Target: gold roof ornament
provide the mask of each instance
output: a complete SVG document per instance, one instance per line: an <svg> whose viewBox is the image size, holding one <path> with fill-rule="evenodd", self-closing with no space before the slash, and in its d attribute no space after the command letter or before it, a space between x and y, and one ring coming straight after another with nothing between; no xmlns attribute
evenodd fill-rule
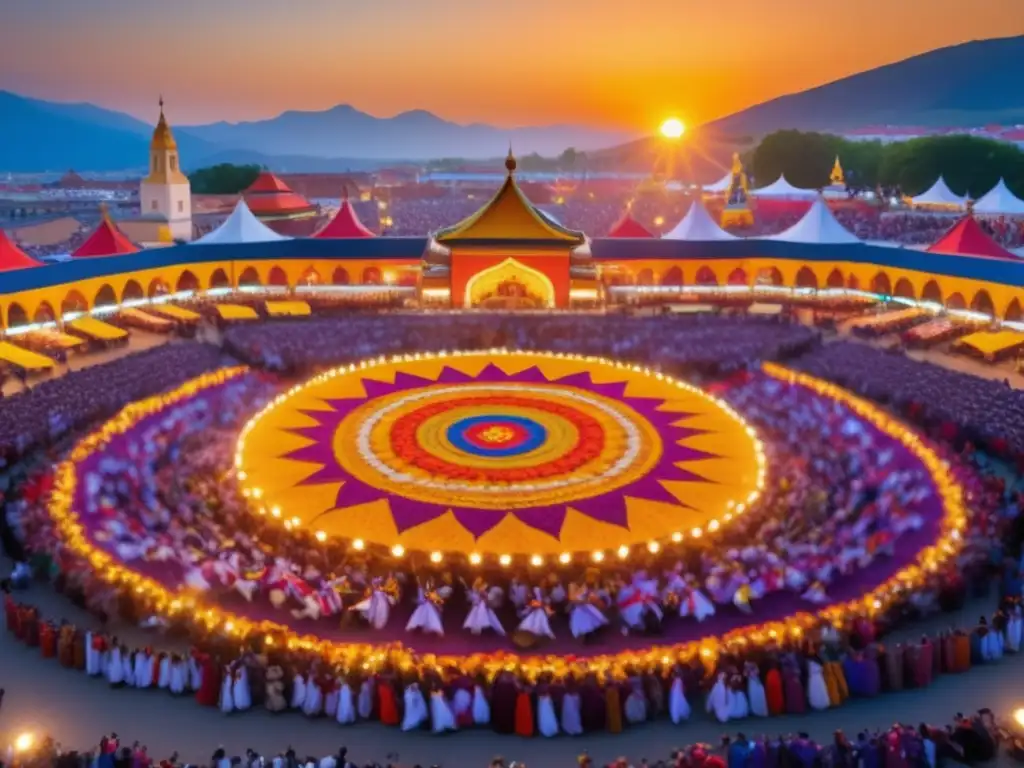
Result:
<svg viewBox="0 0 1024 768"><path fill-rule="evenodd" d="M830 183L834 186L845 186L845 176L838 156L836 156L833 168L830 175Z"/></svg>
<svg viewBox="0 0 1024 768"><path fill-rule="evenodd" d="M152 151L165 151L177 149L176 141L166 120L163 109L164 101L161 95L158 102L160 111L158 122L154 130L150 147Z"/></svg>
<svg viewBox="0 0 1024 768"><path fill-rule="evenodd" d="M731 172L733 176L744 173L743 165L738 152L734 152L732 158Z"/></svg>
<svg viewBox="0 0 1024 768"><path fill-rule="evenodd" d="M504 163L507 171L506 178L493 197L475 213L455 225L439 230L435 235L435 240L442 244L472 241L492 242L497 245L504 240L535 241L539 244L578 246L585 242L585 234L564 227L542 213L528 200L516 182L515 175L517 161L510 147Z"/></svg>

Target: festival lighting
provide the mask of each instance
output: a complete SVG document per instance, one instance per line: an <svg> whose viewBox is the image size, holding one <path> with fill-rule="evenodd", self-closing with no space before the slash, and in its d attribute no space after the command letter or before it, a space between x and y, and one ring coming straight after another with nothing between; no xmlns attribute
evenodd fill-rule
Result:
<svg viewBox="0 0 1024 768"><path fill-rule="evenodd" d="M1024 708L1018 708L1013 712L1013 717L1016 723L1019 727L1024 728Z"/></svg>
<svg viewBox="0 0 1024 768"><path fill-rule="evenodd" d="M679 140L687 130L685 125L680 119L672 117L663 121L660 127L660 133L664 138L672 140Z"/></svg>
<svg viewBox="0 0 1024 768"><path fill-rule="evenodd" d="M435 564L441 563L443 559L442 553L438 551L433 551L430 556L430 561Z"/></svg>
<svg viewBox="0 0 1024 768"><path fill-rule="evenodd" d="M742 627L718 638L591 657L568 663L564 655L535 656L519 660L524 677L532 680L543 674L600 674L624 680L626 666L650 669L668 660L684 661L698 654L711 664L734 643L758 646L778 638L797 638L819 627L822 620L837 626L855 616L877 616L902 603L907 593L925 586L932 573L956 559L963 546L968 514L963 490L944 461L917 433L878 407L830 383L766 362L762 367L763 373L786 383L801 386L841 404L900 443L927 469L943 508L942 524L934 542L917 553L915 561L875 588L846 603L832 605L815 613L800 613L779 621ZM385 654L373 643L344 643L297 635L291 627L270 620L256 621L204 602L202 598L177 587L171 588L128 567L94 544L78 517L75 500L83 462L106 449L110 443L148 417L248 371L239 366L205 374L172 391L131 404L74 446L66 459L56 467L48 508L57 532L68 549L90 565L98 577L112 585L132 590L138 597L140 608L155 615L185 619L201 631L214 632L230 623L233 636L244 642L271 632L288 647L316 651L330 664L376 672L388 663L406 669L442 668L466 664L463 656L439 656L427 663L398 643ZM483 672L492 678L508 666L505 653L474 655ZM34 737L25 734L15 743L30 748ZM631 549L624 545L617 549L620 559L628 559ZM356 551L366 547L362 539L349 542ZM1013 714L1018 722L1024 721L1024 710ZM498 561L510 565L511 556L503 555ZM397 544L393 550L404 554L404 548Z"/></svg>
<svg viewBox="0 0 1024 768"><path fill-rule="evenodd" d="M533 555L530 559L530 564L535 567L539 567L543 565L543 558L539 555Z"/></svg>
<svg viewBox="0 0 1024 768"><path fill-rule="evenodd" d="M35 735L30 732L25 732L17 736L13 744L14 752L23 753L28 751L35 745Z"/></svg>

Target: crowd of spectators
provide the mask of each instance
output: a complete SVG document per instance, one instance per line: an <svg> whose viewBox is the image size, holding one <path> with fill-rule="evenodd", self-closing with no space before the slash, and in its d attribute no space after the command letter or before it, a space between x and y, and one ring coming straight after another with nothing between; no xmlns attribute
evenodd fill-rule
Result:
<svg viewBox="0 0 1024 768"><path fill-rule="evenodd" d="M1024 456L1024 391L1012 388L1004 382L983 378L914 360L901 353L846 341L840 341L825 345L795 361L794 365L818 377L830 380L871 399L887 404L915 420L923 419L940 430L947 439L961 437L1017 457Z"/></svg>
<svg viewBox="0 0 1024 768"><path fill-rule="evenodd" d="M818 338L814 330L773 317L721 317L705 315L648 317L548 314L531 315L434 313L428 312L386 315L361 315L233 327L225 333L224 347L244 361L280 371L299 372L382 354L501 347L607 356L659 367L668 372L685 367L689 372L722 373L756 364L759 360L784 358L809 348ZM339 345L340 337L349 341Z"/></svg>

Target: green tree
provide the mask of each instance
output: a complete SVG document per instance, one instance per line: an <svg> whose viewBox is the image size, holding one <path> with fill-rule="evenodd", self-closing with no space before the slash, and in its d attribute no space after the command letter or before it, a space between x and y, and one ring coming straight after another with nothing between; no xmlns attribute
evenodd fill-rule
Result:
<svg viewBox="0 0 1024 768"><path fill-rule="evenodd" d="M253 183L261 171L260 165L237 165L226 163L202 168L190 174L189 178L193 192L199 194L237 194L243 191Z"/></svg>

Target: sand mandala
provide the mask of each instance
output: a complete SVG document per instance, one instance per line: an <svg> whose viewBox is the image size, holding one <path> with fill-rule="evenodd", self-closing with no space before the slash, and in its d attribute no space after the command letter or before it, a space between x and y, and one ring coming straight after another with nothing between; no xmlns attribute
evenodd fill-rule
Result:
<svg viewBox="0 0 1024 768"><path fill-rule="evenodd" d="M314 529L319 537L342 537L360 546L514 557L614 552L640 544L652 548L721 527L755 501L764 482L765 458L755 432L727 405L695 387L647 369L601 359L497 350L433 356L409 356L354 365L328 372L280 396L247 424L239 439L236 460L244 490L258 512L282 518L290 527Z"/></svg>

